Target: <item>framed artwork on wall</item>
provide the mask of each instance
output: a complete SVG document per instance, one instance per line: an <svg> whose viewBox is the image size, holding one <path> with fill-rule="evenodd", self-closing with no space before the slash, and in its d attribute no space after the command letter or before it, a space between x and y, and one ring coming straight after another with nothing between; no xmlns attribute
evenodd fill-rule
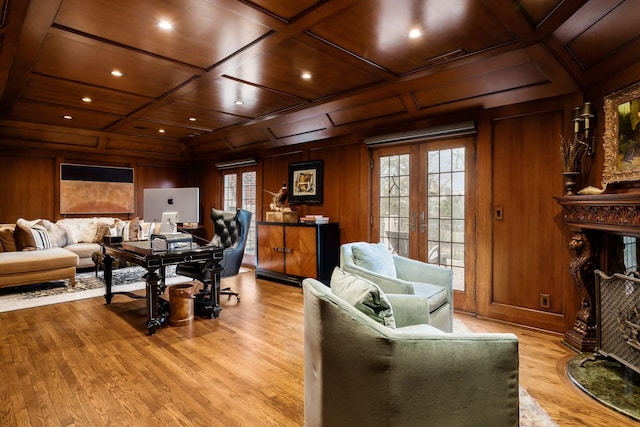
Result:
<svg viewBox="0 0 640 427"><path fill-rule="evenodd" d="M640 180L640 82L633 85L605 96L604 103L605 125L603 139L604 161L602 184L626 181L635 181Z"/></svg>
<svg viewBox="0 0 640 427"><path fill-rule="evenodd" d="M289 204L322 204L323 200L323 160L295 163L289 164Z"/></svg>
<svg viewBox="0 0 640 427"><path fill-rule="evenodd" d="M134 187L134 168L97 166L60 163L60 214L104 214L131 213L135 211Z"/></svg>

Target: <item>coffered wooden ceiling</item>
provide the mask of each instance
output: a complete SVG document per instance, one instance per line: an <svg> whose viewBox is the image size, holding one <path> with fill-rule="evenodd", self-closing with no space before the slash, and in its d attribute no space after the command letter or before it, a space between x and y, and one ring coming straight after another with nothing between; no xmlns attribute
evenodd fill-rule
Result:
<svg viewBox="0 0 640 427"><path fill-rule="evenodd" d="M578 92L640 60L640 1L619 1L535 0L143 0L4 0L0 41L0 145L29 144L36 147L164 158L205 160L244 155L265 148L323 139L348 133L370 136L388 129L411 128L413 123L456 112L487 108ZM174 27L165 31L157 25L165 19ZM408 36L413 28L422 32L416 39ZM112 76L113 69L122 72L121 78Z"/></svg>

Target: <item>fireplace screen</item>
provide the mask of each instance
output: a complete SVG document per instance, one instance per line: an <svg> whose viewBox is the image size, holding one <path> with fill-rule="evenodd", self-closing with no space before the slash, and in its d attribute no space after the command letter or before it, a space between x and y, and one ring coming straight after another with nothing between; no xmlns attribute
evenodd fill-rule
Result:
<svg viewBox="0 0 640 427"><path fill-rule="evenodd" d="M639 373L640 373L640 281L637 277L637 273L628 276L618 273L608 276L596 269L596 302L597 324L597 351L602 355L613 358Z"/></svg>

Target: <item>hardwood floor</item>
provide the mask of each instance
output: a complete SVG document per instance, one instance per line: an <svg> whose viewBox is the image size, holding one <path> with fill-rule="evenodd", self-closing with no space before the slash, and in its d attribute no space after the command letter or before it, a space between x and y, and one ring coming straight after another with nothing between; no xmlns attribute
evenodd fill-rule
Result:
<svg viewBox="0 0 640 427"><path fill-rule="evenodd" d="M102 297L0 314L0 367L0 426L172 426L299 426L303 424L303 348L302 293L300 288L255 279L252 271L222 282L241 292L242 302L223 298L223 311L218 319L196 319L192 326L163 328L151 337L146 335L144 302L117 295L110 306L105 306ZM507 331L516 333L520 339L521 383L561 426L637 425L637 424L595 402L571 384L564 373L563 362L574 353L559 343L561 336L459 314L459 318L473 331Z"/></svg>
<svg viewBox="0 0 640 427"><path fill-rule="evenodd" d="M580 390L567 376L564 369L566 361L577 354L561 343L562 335L521 327L516 325L485 319L480 319L456 312L457 317L473 332L510 332L516 334L519 338L520 374L520 383L561 427L639 426L638 423L604 406Z"/></svg>

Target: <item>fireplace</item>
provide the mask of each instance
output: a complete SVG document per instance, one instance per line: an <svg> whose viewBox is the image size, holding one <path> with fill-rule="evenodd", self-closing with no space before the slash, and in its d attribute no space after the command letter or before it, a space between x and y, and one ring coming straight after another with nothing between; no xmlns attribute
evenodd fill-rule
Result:
<svg viewBox="0 0 640 427"><path fill-rule="evenodd" d="M640 252L640 194L621 193L583 196L565 196L555 198L562 207L562 219L571 237L570 249L573 255L570 265L570 272L581 299L581 307L577 314L573 328L565 333L564 343L581 352L591 352L600 347L602 337L610 345L608 333L603 336L604 330L601 323L608 319L611 334L614 334L618 313L597 316L596 304L611 297L608 293L612 292L629 304L631 297L640 294L640 290L635 289L636 279L618 275L615 273L627 273L638 269L638 256ZM632 356L620 355L621 351L611 346L608 350L603 350L626 360ZM598 269L615 278L611 280L604 280L600 274L596 275ZM596 276L600 285L599 292L605 293L596 295ZM613 290L618 281L625 285ZM635 306L640 310L640 297ZM634 283L633 290L626 284ZM634 361L635 367L640 365Z"/></svg>
<svg viewBox="0 0 640 427"><path fill-rule="evenodd" d="M633 275L626 275L618 273L608 276L598 269L596 273L596 302L597 312L596 321L598 326L597 335L597 352L604 356L613 358L640 374L640 279Z"/></svg>

